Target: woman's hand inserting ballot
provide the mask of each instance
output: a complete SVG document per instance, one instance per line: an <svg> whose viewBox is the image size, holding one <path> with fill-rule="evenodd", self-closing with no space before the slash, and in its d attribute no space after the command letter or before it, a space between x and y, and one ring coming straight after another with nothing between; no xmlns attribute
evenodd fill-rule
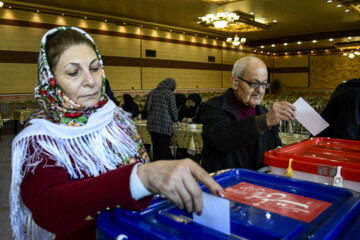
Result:
<svg viewBox="0 0 360 240"><path fill-rule="evenodd" d="M183 159L185 160L163 161L157 161L149 164L138 166L137 173L144 186L151 192L167 198L174 202L180 209L185 208L189 213L194 212L200 215L203 208L202 191L198 183L201 182L212 194L223 197L224 191L222 188L207 172L191 159Z"/></svg>

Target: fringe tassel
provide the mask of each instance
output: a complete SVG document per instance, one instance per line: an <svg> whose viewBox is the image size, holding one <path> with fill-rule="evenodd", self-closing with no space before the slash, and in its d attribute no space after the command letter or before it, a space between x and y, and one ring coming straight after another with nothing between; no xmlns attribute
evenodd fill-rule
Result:
<svg viewBox="0 0 360 240"><path fill-rule="evenodd" d="M137 151L139 146L135 143L136 131L134 125L126 113L120 109L116 109L114 113L114 118L104 127L92 132L86 133L84 135L72 138L56 138L45 135L34 135L23 138L18 141L13 143L12 158L12 181L10 191L10 203L11 207L10 212L11 223L15 239L40 239L51 240L55 238L55 234L49 232L39 226L33 221L31 212L23 203L20 196L20 185L25 173L31 169L33 172L40 162L41 156L48 155L48 157L57 161L57 165L63 167L69 174L72 179L80 179L84 177L83 172L90 176L97 176L110 170L117 168L120 163L128 164L129 159L136 158L141 158ZM39 146L31 155L29 151L29 147L32 142L36 142ZM25 165L25 171L21 170Z"/></svg>

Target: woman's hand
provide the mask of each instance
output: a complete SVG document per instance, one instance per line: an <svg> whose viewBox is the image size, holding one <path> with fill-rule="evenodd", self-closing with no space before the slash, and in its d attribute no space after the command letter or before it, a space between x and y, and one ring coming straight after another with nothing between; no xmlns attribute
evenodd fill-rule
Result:
<svg viewBox="0 0 360 240"><path fill-rule="evenodd" d="M280 120L290 121L294 119L296 114L295 115L296 107L292 104L291 103L284 101L280 102L276 102L272 105L270 110L269 111L266 115L266 119L268 127L273 126L279 124Z"/></svg>
<svg viewBox="0 0 360 240"><path fill-rule="evenodd" d="M180 209L186 208L189 213L193 211L200 215L203 207L202 195L202 191L198 183L198 181L208 188L212 194L223 197L224 191L220 185L209 176L209 174L191 159L184 159L182 160L158 161L144 165L138 166L137 173L144 186L151 192L155 194L159 194L163 197L167 198L174 202Z"/></svg>

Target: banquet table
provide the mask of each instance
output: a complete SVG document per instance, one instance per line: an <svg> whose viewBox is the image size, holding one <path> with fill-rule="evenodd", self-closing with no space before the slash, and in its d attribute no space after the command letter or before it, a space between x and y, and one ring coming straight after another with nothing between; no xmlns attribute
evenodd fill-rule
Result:
<svg viewBox="0 0 360 240"><path fill-rule="evenodd" d="M31 109L27 108L29 109L19 109L13 110L12 114L14 122L14 131L16 135L18 132L19 124L19 122L21 126L22 125L29 120L31 115L33 114L38 110L36 109Z"/></svg>
<svg viewBox="0 0 360 240"><path fill-rule="evenodd" d="M174 147L188 149L188 151L200 154L203 148L203 143L201 135L202 131L202 124L189 124L181 123L179 127L174 123L174 133L171 139L170 145ZM280 132L279 136L284 146L296 142L309 138L309 135L303 134L298 134L284 133ZM135 125L140 136L141 136L142 140L145 144L151 144L151 137L149 133L146 128L146 120L139 121L135 121Z"/></svg>
<svg viewBox="0 0 360 240"><path fill-rule="evenodd" d="M201 135L202 131L202 124L189 124L181 123L180 126L174 124L174 133L171 139L170 145L177 148L182 148L187 149L191 152L200 154L203 148L203 144ZM141 136L142 140L145 144L151 144L151 137L149 133L146 128L146 120L142 120L137 122L136 120L135 125L140 136Z"/></svg>
<svg viewBox="0 0 360 240"><path fill-rule="evenodd" d="M13 119L19 121L21 123L23 123L29 120L31 115L35 113L37 109L15 109L17 110L13 110Z"/></svg>

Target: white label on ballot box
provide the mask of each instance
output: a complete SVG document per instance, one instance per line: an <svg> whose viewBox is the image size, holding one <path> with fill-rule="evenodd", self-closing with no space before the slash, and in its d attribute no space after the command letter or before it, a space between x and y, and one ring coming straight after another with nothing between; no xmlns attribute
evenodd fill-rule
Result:
<svg viewBox="0 0 360 240"><path fill-rule="evenodd" d="M314 136L315 136L329 126L329 124L307 103L304 99L300 97L293 105L297 108L296 113L296 119Z"/></svg>
<svg viewBox="0 0 360 240"><path fill-rule="evenodd" d="M203 192L203 210L201 216L199 216L195 213L193 213L193 220L197 223L213 229L228 235L230 235L230 200L222 198Z"/></svg>

